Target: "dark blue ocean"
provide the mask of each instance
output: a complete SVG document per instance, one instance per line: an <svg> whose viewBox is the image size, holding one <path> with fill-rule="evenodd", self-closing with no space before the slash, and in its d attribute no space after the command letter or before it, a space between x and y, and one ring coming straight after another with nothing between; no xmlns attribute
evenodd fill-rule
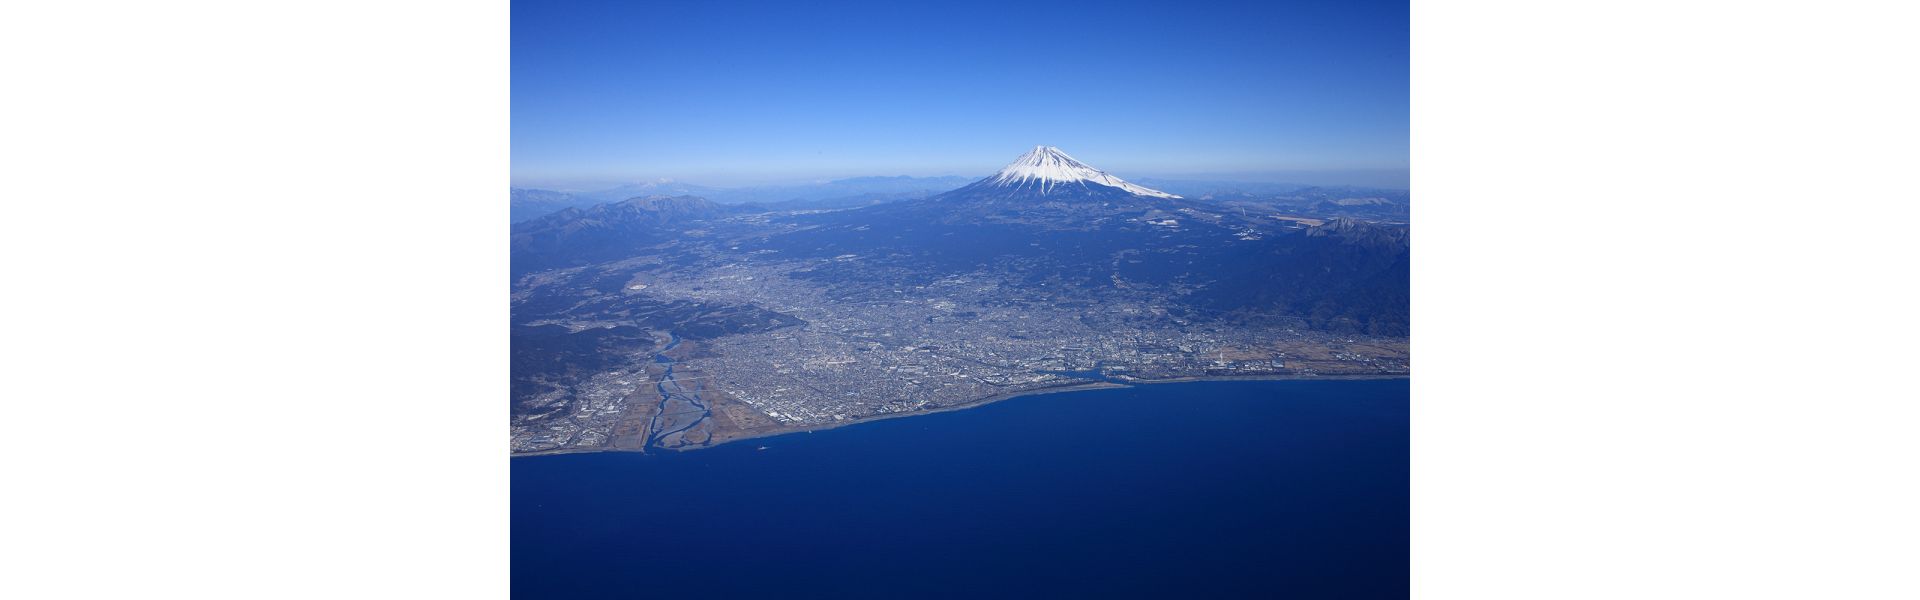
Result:
<svg viewBox="0 0 1920 600"><path fill-rule="evenodd" d="M1408 384L1406 380L1371 381L1199 382L1021 397L973 409L739 442L687 453L558 455L512 459L512 587L515 598L1112 598L1139 597L1404 598L1408 588Z"/></svg>

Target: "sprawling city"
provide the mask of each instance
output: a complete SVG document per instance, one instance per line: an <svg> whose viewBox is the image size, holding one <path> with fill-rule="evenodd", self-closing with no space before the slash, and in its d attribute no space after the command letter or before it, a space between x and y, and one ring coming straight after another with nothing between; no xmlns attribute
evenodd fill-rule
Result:
<svg viewBox="0 0 1920 600"><path fill-rule="evenodd" d="M1409 370L1403 303L1381 314L1319 314L1285 309L1290 293L1339 294L1345 311L1370 279L1404 266L1405 226L1343 219L1314 219L1283 210L1187 199L1138 186L1101 184L1102 173L1042 146L995 178L932 198L849 210L784 210L718 205L692 197L651 197L557 214L516 228L514 451L520 453L701 448L731 441L964 407L1035 393L1211 378L1356 378L1405 376ZM1250 272L1226 260L1302 259L1330 249L1362 253L1317 268ZM1325 278L1295 277L1295 271L1351 269L1370 260L1387 266ZM1261 302L1252 307L1204 302L1218 288ZM1280 281L1284 293L1231 280L1235 277ZM1064 179L1078 195L1051 188Z"/></svg>

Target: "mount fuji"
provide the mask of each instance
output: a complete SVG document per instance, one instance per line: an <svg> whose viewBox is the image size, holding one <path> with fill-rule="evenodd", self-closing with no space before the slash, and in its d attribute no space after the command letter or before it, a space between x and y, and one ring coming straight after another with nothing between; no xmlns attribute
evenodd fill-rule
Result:
<svg viewBox="0 0 1920 600"><path fill-rule="evenodd" d="M692 196L651 196L558 212L514 225L512 238L514 446L517 452L657 448L689 449L733 440L961 406L1042 387L1085 384L1084 370L1130 381L1209 377L1393 376L1407 373L1409 230L1406 225L1297 215L1269 206L1179 196L1128 182L1042 145L990 176L937 195L836 210L719 203Z"/></svg>
<svg viewBox="0 0 1920 600"><path fill-rule="evenodd" d="M1005 188L1015 191L1033 191L1045 196L1059 191L1098 192L1097 186L1116 188L1134 195L1164 198L1179 198L1179 196L1133 184L1079 161L1053 146L1037 146L994 175L976 184L984 187Z"/></svg>
<svg viewBox="0 0 1920 600"><path fill-rule="evenodd" d="M1180 196L1133 184L1071 157L1055 146L1036 146L993 175L947 193L946 197L987 200L1020 199L1043 201L1105 200L1146 198L1150 199L1179 200Z"/></svg>
<svg viewBox="0 0 1920 600"><path fill-rule="evenodd" d="M1394 335L1406 331L1407 229L1349 221L1302 220L1269 210L1191 199L1130 183L1075 159L1055 147L1039 145L996 173L940 195L849 210L780 217L788 230L780 235L741 241L739 250L830 261L796 276L900 290L942 278L1008 270L1029 284L1081 290L1156 289L1169 292L1169 304L1185 306L1194 315L1279 315L1307 320L1310 327ZM834 260L849 255L863 258L849 263Z"/></svg>
<svg viewBox="0 0 1920 600"><path fill-rule="evenodd" d="M1186 316L1281 317L1304 327L1404 336L1407 320L1407 228L1339 219L1300 218L1269 207L1188 198L1132 183L1075 159L1053 146L1037 146L993 174L942 194L845 210L777 210L745 205L719 205L696 198L641 198L590 209L567 211L515 225L515 275L712 246L700 253L675 255L686 265L720 263L751 256L807 261L811 266L788 276L824 284L855 297L924 285L943 278L984 276L1088 294L1153 292L1167 294L1162 306Z"/></svg>

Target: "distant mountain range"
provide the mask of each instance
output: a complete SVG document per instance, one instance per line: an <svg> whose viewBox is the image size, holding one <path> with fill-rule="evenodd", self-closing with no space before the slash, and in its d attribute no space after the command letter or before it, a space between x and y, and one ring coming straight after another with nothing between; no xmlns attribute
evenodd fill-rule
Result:
<svg viewBox="0 0 1920 600"><path fill-rule="evenodd" d="M741 206L724 206L696 196L648 196L584 208L568 207L547 215L524 221L514 226L511 244L512 267L515 273L617 259L670 239L678 231L670 226L742 211Z"/></svg>
<svg viewBox="0 0 1920 600"><path fill-rule="evenodd" d="M756 204L789 209L812 208L847 208L897 200L925 197L953 189L970 182L970 178L954 176L932 177L895 176L891 177L859 177L808 184L730 188L711 187L667 180L623 185L606 189L570 192L525 188L512 188L511 218L516 223L552 213L568 207L583 207L649 196L698 196L720 204Z"/></svg>
<svg viewBox="0 0 1920 600"><path fill-rule="evenodd" d="M957 176L923 177L902 176L849 178L809 184L729 188L706 186L669 180L634 183L596 190L570 191L512 187L509 217L515 224L571 207L586 207L646 196L697 196L719 204L754 204L769 209L842 209L932 196L975 183L976 179ZM1181 197L1279 206L1299 210L1312 210L1320 214L1406 221L1409 201L1407 190L1350 186L1323 186L1278 182L1253 182L1220 180L1143 178L1133 183L1123 181L1062 154L1056 147L1045 153L1040 147L992 177L1031 183L1045 180L1053 170L1059 181L1094 182L1105 176L1150 196Z"/></svg>

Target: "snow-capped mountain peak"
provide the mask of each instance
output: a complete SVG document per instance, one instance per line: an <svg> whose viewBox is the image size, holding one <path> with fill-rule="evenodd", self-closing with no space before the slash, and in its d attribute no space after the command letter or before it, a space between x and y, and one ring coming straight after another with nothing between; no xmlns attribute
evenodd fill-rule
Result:
<svg viewBox="0 0 1920 600"><path fill-rule="evenodd" d="M1002 187L1029 188L1045 194L1063 185L1083 185L1092 184L1118 188L1137 195L1164 198L1179 198L1179 196L1132 184L1072 158L1057 148L1049 146L1037 146L988 179L986 183Z"/></svg>

